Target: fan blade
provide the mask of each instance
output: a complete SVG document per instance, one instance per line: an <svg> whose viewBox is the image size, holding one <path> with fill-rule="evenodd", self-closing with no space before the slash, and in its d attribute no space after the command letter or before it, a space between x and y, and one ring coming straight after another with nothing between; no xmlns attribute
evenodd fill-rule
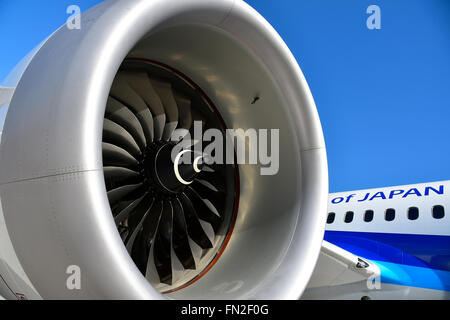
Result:
<svg viewBox="0 0 450 320"><path fill-rule="evenodd" d="M132 87L140 96L144 100L151 111L153 116L154 134L154 140L158 141L162 139L165 124L166 120L166 116L164 108L160 98L154 88L146 72L135 72L133 73L127 73L127 77Z"/></svg>
<svg viewBox="0 0 450 320"><path fill-rule="evenodd" d="M213 184L206 180L200 179L199 176L197 176L196 181L200 184L201 184L212 191L213 192L222 192L224 191L219 191L219 189L214 185ZM222 182L221 180L220 182Z"/></svg>
<svg viewBox="0 0 450 320"><path fill-rule="evenodd" d="M221 218L214 212L209 208L203 200L192 188L188 187L184 192L192 203L193 208L194 208L197 215L200 219L207 222L211 224L216 234L217 234L221 221Z"/></svg>
<svg viewBox="0 0 450 320"><path fill-rule="evenodd" d="M103 158L104 166L115 166L131 168L138 165L138 161L130 154L125 150L117 146L108 143L102 142L102 146Z"/></svg>
<svg viewBox="0 0 450 320"><path fill-rule="evenodd" d="M201 259L203 255L203 250L196 242L192 240L190 236L188 236L189 244L194 260L195 266L199 266L200 264Z"/></svg>
<svg viewBox="0 0 450 320"><path fill-rule="evenodd" d="M226 190L225 181L225 177L219 172L214 170L209 166L207 164L203 164L202 170L201 171L197 176L197 178L198 182L202 183L206 186L213 190L215 189L219 192L224 193Z"/></svg>
<svg viewBox="0 0 450 320"><path fill-rule="evenodd" d="M188 130L191 128L193 120L192 118L191 107L191 100L177 92L174 92L174 97L178 107L179 117L179 127Z"/></svg>
<svg viewBox="0 0 450 320"><path fill-rule="evenodd" d="M196 269L195 261L189 242L186 223L182 206L178 200L174 200L176 201L172 201L173 213L174 228L173 233L173 248L179 260L182 264L185 269Z"/></svg>
<svg viewBox="0 0 450 320"><path fill-rule="evenodd" d="M122 222L129 217L130 214L144 198L146 194L144 194L144 195L128 204L127 206L116 214L114 218L116 224L118 224Z"/></svg>
<svg viewBox="0 0 450 320"><path fill-rule="evenodd" d="M156 92L160 98L164 108L166 116L166 122L163 135L161 140L169 141L171 137L173 132L177 126L179 117L178 112L178 107L176 102L171 88L171 84L154 78L150 78L152 84Z"/></svg>
<svg viewBox="0 0 450 320"><path fill-rule="evenodd" d="M157 271L161 282L167 284L172 285L172 257L171 253L172 249L173 216L173 210L170 202L164 202L163 209L160 222L155 236L154 243L154 260Z"/></svg>
<svg viewBox="0 0 450 320"><path fill-rule="evenodd" d="M131 230L131 234L129 234L125 242L126 249L130 254L133 247L134 242L138 233L141 229L144 222L151 209L152 205L154 201L153 197L148 193L141 202L137 206L128 220L129 229Z"/></svg>
<svg viewBox="0 0 450 320"><path fill-rule="evenodd" d="M160 281L157 269L156 268L154 256L154 247L155 235L159 227L163 211L163 202L159 201L157 205L149 217L144 224L144 234L146 235L145 242L150 247L145 264L145 276L149 281L153 283L157 283Z"/></svg>
<svg viewBox="0 0 450 320"><path fill-rule="evenodd" d="M194 190L198 195L208 206L217 216L221 216L224 210L225 200L225 195L220 192L211 190L207 185L196 180L191 184L190 188ZM212 204L213 208L208 204Z"/></svg>
<svg viewBox="0 0 450 320"><path fill-rule="evenodd" d="M105 181L107 191L121 186L139 183L143 181L143 177L136 172L126 168L120 167L104 167L104 171Z"/></svg>
<svg viewBox="0 0 450 320"><path fill-rule="evenodd" d="M118 75L114 81L111 90L110 95L120 102L125 105L134 112L140 123L144 132L146 138L147 144L152 143L154 134L153 123L153 117L149 109L143 99L131 88L129 84L126 80L126 76L123 72L119 72Z"/></svg>
<svg viewBox="0 0 450 320"><path fill-rule="evenodd" d="M103 126L103 141L109 143L113 144L120 147L124 149L131 154L136 158L138 158L142 155L139 147L132 136L122 127L114 122L110 120L105 118Z"/></svg>
<svg viewBox="0 0 450 320"><path fill-rule="evenodd" d="M144 150L146 146L145 135L143 131L142 127L138 119L131 110L112 97L110 96L108 99L105 115L106 118L111 120L118 124L128 131L133 137L136 142L139 146L141 150Z"/></svg>
<svg viewBox="0 0 450 320"><path fill-rule="evenodd" d="M120 201L127 195L137 190L143 186L143 185L144 184L140 183L138 184L122 186L112 190L108 191L107 194L110 205L113 206Z"/></svg>
<svg viewBox="0 0 450 320"><path fill-rule="evenodd" d="M136 179L141 178L140 174L138 172L122 167L106 166L105 168L104 166L104 171L105 179L108 181L113 181L119 183L123 181L135 180Z"/></svg>
<svg viewBox="0 0 450 320"><path fill-rule="evenodd" d="M202 226L199 221L199 218L196 213L193 206L191 201L189 199L185 194L181 194L179 198L181 204L185 215L185 219L187 227L188 234L192 240L196 243L203 249L208 249L213 247L212 243L207 235L204 231Z"/></svg>
<svg viewBox="0 0 450 320"><path fill-rule="evenodd" d="M200 224L201 224L204 231L211 243L214 244L215 237L215 233L214 229L211 224L202 220L199 220Z"/></svg>
<svg viewBox="0 0 450 320"><path fill-rule="evenodd" d="M205 164L202 169L202 173L204 172L208 173L212 173L216 172L213 168L208 165Z"/></svg>
<svg viewBox="0 0 450 320"><path fill-rule="evenodd" d="M158 227L162 212L162 201L155 201L152 206L142 225L142 229L135 241L135 245L131 253L134 261L141 272L145 275L149 258L149 256L155 234Z"/></svg>

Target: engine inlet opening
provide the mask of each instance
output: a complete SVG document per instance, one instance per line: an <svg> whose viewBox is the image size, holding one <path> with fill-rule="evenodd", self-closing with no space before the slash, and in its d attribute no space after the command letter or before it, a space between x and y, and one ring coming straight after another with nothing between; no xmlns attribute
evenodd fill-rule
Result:
<svg viewBox="0 0 450 320"><path fill-rule="evenodd" d="M102 146L104 175L110 207L119 233L128 252L138 268L150 283L163 294L182 289L198 279L211 268L223 252L231 234L237 213L239 185L238 166L231 164L205 164L204 153L195 148L196 141L192 139L190 144L181 136L174 140L174 132L185 132L194 137L194 122L200 124L203 132L208 129L218 129L225 135L226 126L217 109L199 87L178 71L157 62L137 59L126 59L116 76L109 94L104 121ZM172 152L181 142L185 147L173 161ZM180 163L181 156L190 157L193 161L188 164ZM203 149L208 145L204 142Z"/></svg>

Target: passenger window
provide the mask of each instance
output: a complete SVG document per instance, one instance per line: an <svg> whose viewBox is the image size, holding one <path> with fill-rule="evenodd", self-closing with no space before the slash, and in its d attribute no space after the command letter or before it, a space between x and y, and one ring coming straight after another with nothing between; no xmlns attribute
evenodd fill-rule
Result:
<svg viewBox="0 0 450 320"><path fill-rule="evenodd" d="M354 214L354 212L353 211L350 211L346 212L346 214L344 220L345 223L349 223L352 222Z"/></svg>
<svg viewBox="0 0 450 320"><path fill-rule="evenodd" d="M414 220L418 219L419 215L419 209L416 207L410 207L408 210L408 219L410 220Z"/></svg>
<svg viewBox="0 0 450 320"><path fill-rule="evenodd" d="M366 210L364 216L364 221L367 222L371 222L373 219L374 215L374 211L372 210Z"/></svg>
<svg viewBox="0 0 450 320"><path fill-rule="evenodd" d="M386 210L385 215L385 220L388 221L393 221L395 218L395 209L390 208Z"/></svg>
<svg viewBox="0 0 450 320"><path fill-rule="evenodd" d="M432 214L433 218L437 219L441 219L445 216L444 207L440 205L435 205L437 206L433 206L432 210Z"/></svg>
<svg viewBox="0 0 450 320"><path fill-rule="evenodd" d="M335 218L335 214L334 212L330 212L328 215L327 222L327 224L332 224L334 222Z"/></svg>

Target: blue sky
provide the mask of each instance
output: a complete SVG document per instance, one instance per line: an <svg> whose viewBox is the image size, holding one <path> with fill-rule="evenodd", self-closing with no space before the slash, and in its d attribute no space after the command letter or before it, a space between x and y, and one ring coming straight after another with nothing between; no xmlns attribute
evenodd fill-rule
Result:
<svg viewBox="0 0 450 320"><path fill-rule="evenodd" d="M330 0L301 1L297 0L248 0L277 30L295 55L308 81L319 111L324 131L328 155L331 192L450 179L450 0L379 0L375 1L353 0L336 1ZM0 53L0 79L4 78L17 62L30 50L67 20L66 7L76 3L84 11L100 0L46 0L42 1L16 0L0 0L0 38L2 42ZM366 7L376 3L381 9L381 30L369 30L366 26Z"/></svg>

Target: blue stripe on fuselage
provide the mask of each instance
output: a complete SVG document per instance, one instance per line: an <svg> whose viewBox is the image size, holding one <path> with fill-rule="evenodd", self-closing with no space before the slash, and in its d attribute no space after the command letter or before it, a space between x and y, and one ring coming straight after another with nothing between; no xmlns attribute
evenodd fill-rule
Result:
<svg viewBox="0 0 450 320"><path fill-rule="evenodd" d="M450 272L434 269L391 263L383 261L377 261L371 260L380 268L381 278L381 283L400 285L411 287L415 287L438 290L445 291L450 291Z"/></svg>
<svg viewBox="0 0 450 320"><path fill-rule="evenodd" d="M385 283L439 290L450 291L450 236L419 235L357 232L335 231L326 231L324 239L358 256L369 259L379 267L381 272L381 282Z"/></svg>
<svg viewBox="0 0 450 320"><path fill-rule="evenodd" d="M381 261L418 267L435 269L439 270L450 271L450 236L423 235L403 234L377 233L337 231L326 231L324 239L356 255L375 261Z"/></svg>

